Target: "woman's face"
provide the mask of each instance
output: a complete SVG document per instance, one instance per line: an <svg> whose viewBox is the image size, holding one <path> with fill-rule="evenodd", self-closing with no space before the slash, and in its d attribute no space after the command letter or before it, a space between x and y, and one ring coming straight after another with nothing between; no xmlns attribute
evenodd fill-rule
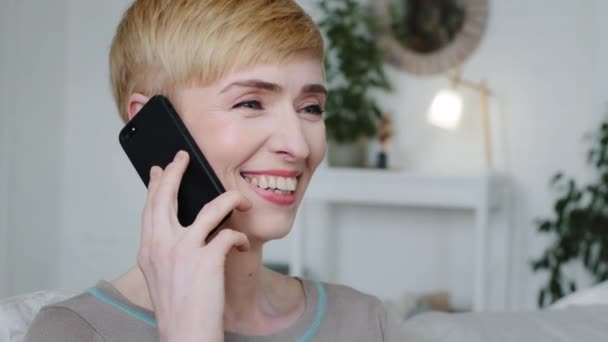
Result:
<svg viewBox="0 0 608 342"><path fill-rule="evenodd" d="M324 157L326 149L325 128L323 114L326 98L322 65L321 61L312 57L298 56L283 64L260 65L232 73L209 86L180 89L174 95L181 117L227 190L237 190L252 202L252 208L245 212L235 211L224 226L244 232L253 241L263 242L283 237L290 231L300 202L315 170Z"/></svg>

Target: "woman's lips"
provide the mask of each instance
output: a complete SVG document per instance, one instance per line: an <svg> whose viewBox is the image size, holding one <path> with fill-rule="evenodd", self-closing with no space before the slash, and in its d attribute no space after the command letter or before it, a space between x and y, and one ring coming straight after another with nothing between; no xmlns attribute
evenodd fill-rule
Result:
<svg viewBox="0 0 608 342"><path fill-rule="evenodd" d="M296 200L295 191L293 191L288 194L278 194L272 190L268 190L262 189L248 182L246 182L251 189L255 192L261 197L275 204L286 206L293 204Z"/></svg>
<svg viewBox="0 0 608 342"><path fill-rule="evenodd" d="M241 171L241 176L247 183L252 190L261 197L266 200L277 205L288 206L294 204L297 198L295 194L298 188L296 179L300 177L303 171L280 169L269 169L252 171L254 170ZM281 189L284 193L278 193L274 191L274 187ZM275 177L283 177L279 179ZM254 182L249 178L253 178Z"/></svg>

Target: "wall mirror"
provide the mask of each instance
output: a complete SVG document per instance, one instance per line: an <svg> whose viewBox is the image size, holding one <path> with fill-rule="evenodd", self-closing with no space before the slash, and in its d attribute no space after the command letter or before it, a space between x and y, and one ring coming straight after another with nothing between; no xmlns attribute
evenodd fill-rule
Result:
<svg viewBox="0 0 608 342"><path fill-rule="evenodd" d="M379 40L389 62L409 72L416 74L435 74L444 72L461 64L469 57L479 44L485 30L488 17L488 5L487 0L374 0L372 9L381 27Z"/></svg>

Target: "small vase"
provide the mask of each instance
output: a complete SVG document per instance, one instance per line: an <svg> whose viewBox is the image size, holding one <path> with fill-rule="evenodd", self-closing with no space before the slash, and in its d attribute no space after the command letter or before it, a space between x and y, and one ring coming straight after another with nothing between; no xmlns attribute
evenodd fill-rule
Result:
<svg viewBox="0 0 608 342"><path fill-rule="evenodd" d="M368 138L362 137L352 142L346 143L338 143L331 140L328 144L328 159L330 167L350 167L361 168L367 166Z"/></svg>

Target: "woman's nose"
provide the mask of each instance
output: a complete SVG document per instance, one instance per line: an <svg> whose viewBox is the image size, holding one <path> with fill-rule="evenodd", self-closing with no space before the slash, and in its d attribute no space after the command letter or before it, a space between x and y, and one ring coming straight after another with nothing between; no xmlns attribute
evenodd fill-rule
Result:
<svg viewBox="0 0 608 342"><path fill-rule="evenodd" d="M297 113L292 111L287 115L281 115L274 130L270 143L270 147L274 153L278 153L283 155L287 161L292 162L305 159L308 157L310 151L302 123Z"/></svg>

